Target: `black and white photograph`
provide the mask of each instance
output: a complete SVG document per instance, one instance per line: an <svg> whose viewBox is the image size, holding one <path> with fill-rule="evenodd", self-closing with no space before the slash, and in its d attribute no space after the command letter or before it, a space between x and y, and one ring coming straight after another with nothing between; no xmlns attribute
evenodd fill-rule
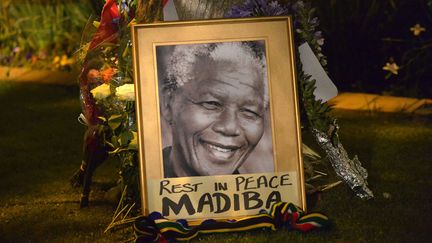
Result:
<svg viewBox="0 0 432 243"><path fill-rule="evenodd" d="M225 42L169 45L157 46L156 51L161 130L161 134L163 146L163 170L165 178L223 175L250 173L270 172L274 171L271 122L265 47L265 41L251 41Z"/></svg>
<svg viewBox="0 0 432 243"><path fill-rule="evenodd" d="M269 210L272 203L284 201L295 202L305 208L305 197L301 151L300 122L295 69L291 19L287 17L192 21L135 25L133 30L135 83L137 93L137 130L140 160L143 212L148 213L155 211L170 219L180 218L198 220L209 218L230 218L257 214L262 209Z"/></svg>

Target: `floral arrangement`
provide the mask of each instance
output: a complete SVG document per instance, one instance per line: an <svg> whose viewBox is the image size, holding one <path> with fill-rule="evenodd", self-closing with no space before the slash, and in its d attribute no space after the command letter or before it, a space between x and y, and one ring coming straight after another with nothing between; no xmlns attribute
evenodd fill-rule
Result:
<svg viewBox="0 0 432 243"><path fill-rule="evenodd" d="M130 25L135 22L135 11L145 7L137 8L136 2L128 0L107 0L103 9L100 23L96 23L97 29L96 33L92 40L81 48L83 70L80 76L80 85L84 122L88 127L84 140L85 144L84 154L85 158L81 166L84 172L86 168L93 171L109 155L119 156L120 162L120 182L123 192L112 223L108 228L114 228L120 224L133 221L125 219L127 215L135 215L139 211L138 168L134 98L134 90L132 76L131 38L129 32ZM340 143L337 134L338 125L328 114L330 109L327 104L315 99L313 94L315 87L315 81L301 70L301 63L297 59L298 73L301 89L303 124L312 131L317 141L326 152L337 174L362 198L369 198L373 196L372 192L367 188L367 173L356 158L350 159ZM321 32L317 30L319 22L313 15L313 9L301 1L296 1L283 4L277 1L255 0L246 0L244 4L232 7L226 16L231 18L240 17L256 16L293 15L297 43L309 43L322 65L326 66L326 58L321 52L321 47L324 42ZM86 189L86 178L81 172L75 175L72 182L76 184L84 184L84 191L81 206L87 206L89 188ZM310 164L310 170L305 175L310 179L316 178L315 171ZM147 20L158 18L147 16ZM313 188L318 191L323 188ZM92 156L97 153L101 156ZM154 13L160 13L160 9ZM147 9L154 9L147 6Z"/></svg>
<svg viewBox="0 0 432 243"><path fill-rule="evenodd" d="M79 55L83 68L79 78L80 94L83 112L81 119L88 127L84 137L84 158L80 169L76 172L71 181L73 185L79 186L83 184L84 192L81 201L81 207L87 206L91 182L91 176L94 170L109 156L116 156L121 160L120 172L120 186L125 190L120 204L132 204L139 199L138 184L137 143L135 116L135 92L132 78L131 51L131 43L128 27L134 19L133 10L136 4L132 1L120 1L108 0L105 5L102 12L100 22L96 22L92 25L97 28L92 40L81 47Z"/></svg>

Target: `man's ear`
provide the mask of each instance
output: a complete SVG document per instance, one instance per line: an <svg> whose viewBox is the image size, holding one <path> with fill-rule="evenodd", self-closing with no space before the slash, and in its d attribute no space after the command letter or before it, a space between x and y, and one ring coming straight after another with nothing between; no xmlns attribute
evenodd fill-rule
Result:
<svg viewBox="0 0 432 243"><path fill-rule="evenodd" d="M174 91L171 88L165 87L162 90L162 97L160 107L162 116L166 121L169 124L171 124L172 120L172 104L174 95L173 94Z"/></svg>

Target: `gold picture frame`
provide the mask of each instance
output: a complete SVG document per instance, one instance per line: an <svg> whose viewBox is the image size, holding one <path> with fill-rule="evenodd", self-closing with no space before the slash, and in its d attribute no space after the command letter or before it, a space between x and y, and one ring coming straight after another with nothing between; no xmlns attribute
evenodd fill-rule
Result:
<svg viewBox="0 0 432 243"><path fill-rule="evenodd" d="M209 218L232 219L256 214L261 209L268 209L270 204L276 201L287 201L292 202L306 210L299 110L295 70L295 47L293 41L293 29L291 17L265 17L261 18L226 19L170 22L132 25L133 58L136 93L136 105L140 166L140 177L142 200L142 212L146 215L153 211L159 211L168 219L185 218L196 222ZM168 83L169 72L173 73L173 53L177 53L182 61L187 59L184 55L194 58L190 51L176 51L189 46L194 48L186 50L219 48L223 46L235 46L248 45L247 50L252 50L254 46L260 46L261 53L260 60L265 63L264 73L268 96L268 129L264 131L260 127L252 132L261 131L262 139L268 134L267 139L269 162L262 162L259 156L252 155L261 153L253 151L265 143L260 141L252 147L250 142L246 143L252 152L244 152L239 158L249 157L245 160L241 159L235 160L237 164L233 163L234 172L225 174L218 171L213 174L192 174L185 176L179 172L174 176L169 175L167 160L176 165L174 160L165 157L165 141L164 134L169 134L168 127L164 113L166 97L171 97L162 86L162 82ZM211 156L236 158L244 146L234 147L218 146L205 144L213 149ZM180 149L175 146L183 142L172 142L168 156ZM177 126L170 131L177 130L176 134L188 129ZM234 89L227 92L237 94L239 90L249 90L245 89ZM206 104L206 109L214 109L213 104ZM195 155L199 154L198 150L203 148L196 148ZM212 83L203 86L213 87ZM172 141L177 136L172 134ZM267 167L254 170L260 166ZM232 165L227 163L226 169ZM186 85L179 88L186 89Z"/></svg>

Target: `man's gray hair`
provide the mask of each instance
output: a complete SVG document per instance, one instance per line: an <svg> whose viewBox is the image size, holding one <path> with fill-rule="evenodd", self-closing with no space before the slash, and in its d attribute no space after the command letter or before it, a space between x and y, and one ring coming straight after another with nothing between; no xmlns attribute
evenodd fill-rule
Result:
<svg viewBox="0 0 432 243"><path fill-rule="evenodd" d="M166 77L164 87L174 90L179 87L190 81L194 78L193 71L196 64L199 64L199 58L206 57L214 61L227 61L232 62L240 66L252 66L259 74L263 83L264 91L264 98L265 104L268 104L268 95L267 72L264 45L262 41L245 41L241 42L225 42L206 44L193 44L177 45L170 56L168 62L166 69Z"/></svg>

